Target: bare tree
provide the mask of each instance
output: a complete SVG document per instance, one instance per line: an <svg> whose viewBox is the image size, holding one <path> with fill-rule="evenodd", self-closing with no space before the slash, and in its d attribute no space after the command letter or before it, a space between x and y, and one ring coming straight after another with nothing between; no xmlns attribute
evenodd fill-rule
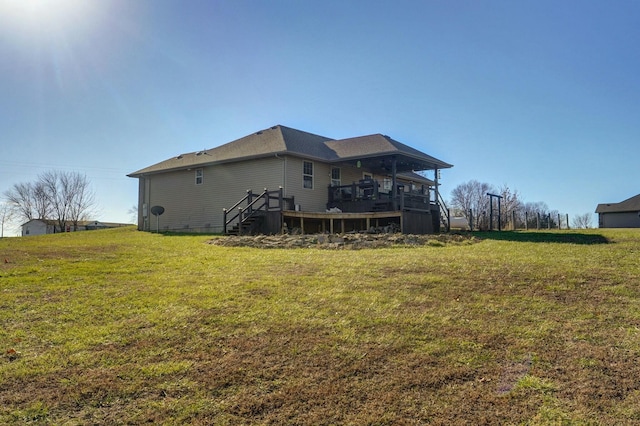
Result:
<svg viewBox="0 0 640 426"><path fill-rule="evenodd" d="M19 184L14 184L12 188L4 192L4 197L9 205L11 205L15 214L26 221L33 219L36 213L35 212L33 192L33 185L29 183L17 183Z"/></svg>
<svg viewBox="0 0 640 426"><path fill-rule="evenodd" d="M487 192L495 192L495 190L489 183L482 183L472 179L471 181L461 184L454 188L451 195L451 206L458 211L468 220L473 222L472 226L476 229L486 227L488 219L487 218L489 204L488 199ZM469 218L471 210L473 217Z"/></svg>
<svg viewBox="0 0 640 426"><path fill-rule="evenodd" d="M69 185L66 172L48 171L39 176L39 183L42 184L47 197L47 201L51 209L51 213L58 223L58 227L63 233L66 228L66 224L69 213Z"/></svg>
<svg viewBox="0 0 640 426"><path fill-rule="evenodd" d="M585 213L583 214L577 215L573 217L572 222L572 227L575 228L582 229L586 229L591 228L592 222L591 224L592 216L590 213Z"/></svg>
<svg viewBox="0 0 640 426"><path fill-rule="evenodd" d="M558 220L559 212L556 210L550 210L547 204L543 202L526 202L524 208L527 213L527 226L530 228L558 228Z"/></svg>
<svg viewBox="0 0 640 426"><path fill-rule="evenodd" d="M35 214L35 218L42 219L48 218L52 212L51 211L51 206L49 205L47 193L43 183L39 181L37 181L31 184L32 190L32 197L34 210Z"/></svg>
<svg viewBox="0 0 640 426"><path fill-rule="evenodd" d="M138 207L137 205L133 205L127 212L128 216L129 214L130 216L131 223L137 224L138 222Z"/></svg>
<svg viewBox="0 0 640 426"><path fill-rule="evenodd" d="M0 204L0 238L4 238L4 233L5 225L11 222L14 214L14 210L9 202L5 202Z"/></svg>
<svg viewBox="0 0 640 426"><path fill-rule="evenodd" d="M85 175L75 173L68 177L69 193L69 206L70 204L69 217L74 227L74 231L77 230L79 220L86 220L94 211L96 203L94 194Z"/></svg>
<svg viewBox="0 0 640 426"><path fill-rule="evenodd" d="M499 194L502 198L500 203L502 211L500 213L502 230L506 228L508 223L512 221L513 217L523 210L523 204L520 200L519 194L517 190L512 191L507 185L500 188ZM514 229L516 228L515 222L513 225Z"/></svg>
<svg viewBox="0 0 640 426"><path fill-rule="evenodd" d="M5 199L12 205L17 217L26 221L34 219L52 219L56 221L59 229L64 231L69 220L77 230L78 222L90 214L95 206L95 197L90 188L89 182L85 175L74 172L49 171L39 175L38 180L32 183L22 183L16 184L9 190L4 193Z"/></svg>

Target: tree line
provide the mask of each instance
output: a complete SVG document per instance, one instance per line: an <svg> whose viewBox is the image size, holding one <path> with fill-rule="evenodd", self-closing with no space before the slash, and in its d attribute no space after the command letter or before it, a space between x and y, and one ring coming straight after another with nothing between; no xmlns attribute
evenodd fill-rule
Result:
<svg viewBox="0 0 640 426"><path fill-rule="evenodd" d="M546 203L541 201L533 202L524 202L517 190L513 190L507 185L497 188L487 183L482 183L476 180L471 180L456 187L452 190L450 204L453 216L465 217L473 229L505 229L509 226L516 228L569 228L569 224L564 216L560 215L557 210L550 209ZM571 224L572 228L591 228L591 217L590 213L574 216ZM497 200L490 201L489 193L500 197L500 211L498 212Z"/></svg>
<svg viewBox="0 0 640 426"><path fill-rule="evenodd" d="M7 218L14 218L23 222L35 219L46 219L55 221L58 228L63 231L69 227L77 231L79 221L86 220L89 215L94 213L96 205L95 195L92 190L86 175L75 172L53 170L40 174L35 181L17 183L3 193L5 203L3 209ZM5 220L3 215L3 226Z"/></svg>

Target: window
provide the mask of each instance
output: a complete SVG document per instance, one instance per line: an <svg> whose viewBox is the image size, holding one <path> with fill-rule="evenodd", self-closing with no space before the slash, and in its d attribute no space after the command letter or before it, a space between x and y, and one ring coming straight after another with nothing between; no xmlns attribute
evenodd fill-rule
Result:
<svg viewBox="0 0 640 426"><path fill-rule="evenodd" d="M363 179L366 180L373 180L373 175L369 173L363 173Z"/></svg>
<svg viewBox="0 0 640 426"><path fill-rule="evenodd" d="M303 188L308 189L313 189L313 164L312 162L304 161L303 164Z"/></svg>
<svg viewBox="0 0 640 426"><path fill-rule="evenodd" d="M340 168L335 167L331 169L331 185L334 186L340 186L341 184L341 173Z"/></svg>
<svg viewBox="0 0 640 426"><path fill-rule="evenodd" d="M384 178L383 183L383 190L386 191L391 191L392 187L392 179L386 178Z"/></svg>
<svg viewBox="0 0 640 426"><path fill-rule="evenodd" d="M200 185L203 184L203 169L196 169L195 172L195 183L196 185Z"/></svg>

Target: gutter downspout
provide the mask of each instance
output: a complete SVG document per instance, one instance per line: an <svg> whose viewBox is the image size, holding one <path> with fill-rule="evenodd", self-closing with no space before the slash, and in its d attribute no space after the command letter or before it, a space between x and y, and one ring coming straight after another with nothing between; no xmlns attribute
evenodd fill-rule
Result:
<svg viewBox="0 0 640 426"><path fill-rule="evenodd" d="M286 168L287 161L286 156L284 157L280 157L277 153L275 154L274 154L277 159L281 160L283 165L282 176L282 181L281 185L283 189L283 196L285 197L287 196L286 183L287 179Z"/></svg>

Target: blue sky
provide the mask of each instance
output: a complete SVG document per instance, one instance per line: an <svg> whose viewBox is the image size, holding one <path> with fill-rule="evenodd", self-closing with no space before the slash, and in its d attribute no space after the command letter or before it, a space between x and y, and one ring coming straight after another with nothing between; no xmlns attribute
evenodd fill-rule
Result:
<svg viewBox="0 0 640 426"><path fill-rule="evenodd" d="M640 193L637 176L640 151L640 1L348 1L78 0L0 0L0 193L18 182L32 181L43 171L54 169L85 172L97 196L100 210L96 218L107 221L129 221L128 209L137 202L137 181L124 175L180 153L211 148L276 124L280 124L337 139L380 132L455 165L442 173L442 192L447 198L454 187L472 179L517 190L524 201L545 201L551 209L571 215L593 212L599 202L617 202Z"/></svg>

